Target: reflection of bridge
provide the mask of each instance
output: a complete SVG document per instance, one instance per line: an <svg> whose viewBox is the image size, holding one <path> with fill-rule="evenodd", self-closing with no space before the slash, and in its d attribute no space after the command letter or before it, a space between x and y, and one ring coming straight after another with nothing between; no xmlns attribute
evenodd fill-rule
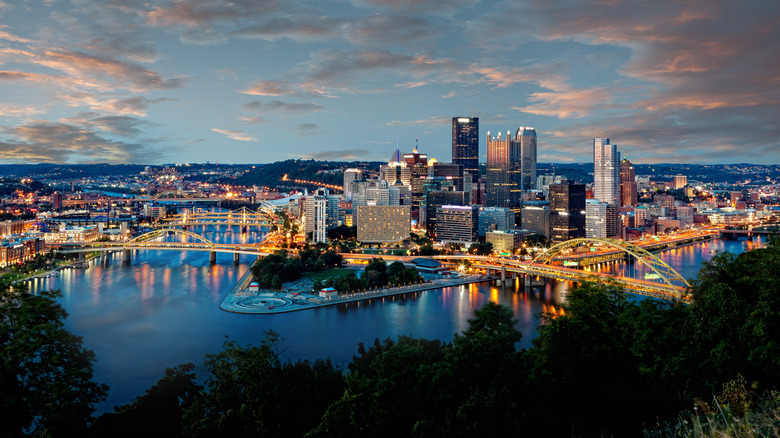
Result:
<svg viewBox="0 0 780 438"><path fill-rule="evenodd" d="M670 300L692 301L692 297L686 293L690 285L680 274L653 254L642 248L620 240L606 239L573 239L551 247L529 262L484 256L462 255L451 255L433 256L432 258L446 261L469 260L474 268L498 273L505 282L508 274L524 274L526 282L530 283L530 277L539 276L564 280L582 282L613 283L627 291L647 296ZM129 260L131 250L156 250L201 251L209 252L209 261L214 264L217 252L234 254L234 262L238 262L239 254L262 256L270 254L274 249L266 247L263 243L255 244L221 244L215 243L195 233L177 228L163 228L142 235L126 242L102 242L53 244L63 252L124 251L124 259ZM651 280L645 280L586 271L559 265L559 257L580 247L590 247L594 245L604 246L622 251L639 263L649 268L652 273ZM194 239L192 242L164 242L153 240L170 233L177 234ZM375 256L362 254L349 254L344 257L350 259L367 259ZM393 256L386 256L386 260L407 260L411 257Z"/></svg>
<svg viewBox="0 0 780 438"><path fill-rule="evenodd" d="M123 251L124 260L130 260L131 250L163 250L186 251L198 251L209 252L209 263L216 263L216 253L230 253L234 255L234 263L238 263L238 258L240 254L263 256L269 255L273 250L266 249L262 242L258 244L225 244L215 243L198 234L176 228L163 228L146 233L126 242L86 242L56 243L50 245L65 253L110 252ZM153 240L168 234L176 234L192 238L193 242L165 242Z"/></svg>
<svg viewBox="0 0 780 438"><path fill-rule="evenodd" d="M263 209L256 211L243 207L239 209L227 212L217 212L206 210L197 209L192 211L186 211L169 218L163 219L163 226L167 228L174 227L183 227L203 225L218 225L241 226L243 230L250 226L259 227L271 227L276 221L276 216L271 212Z"/></svg>
<svg viewBox="0 0 780 438"><path fill-rule="evenodd" d="M676 271L657 257L644 249L630 243L619 240L607 239L574 239L557 244L548 249L530 262L489 257L469 256L435 256L434 258L447 260L456 258L469 259L473 267L499 273L503 282L509 273L526 275L526 281L530 281L530 276L540 276L562 280L582 282L614 283L627 291L657 298L690 301L691 297L687 295L686 291L690 284ZM651 278L659 281L651 281L580 270L557 265L556 258L577 247L599 245L619 249L652 271Z"/></svg>

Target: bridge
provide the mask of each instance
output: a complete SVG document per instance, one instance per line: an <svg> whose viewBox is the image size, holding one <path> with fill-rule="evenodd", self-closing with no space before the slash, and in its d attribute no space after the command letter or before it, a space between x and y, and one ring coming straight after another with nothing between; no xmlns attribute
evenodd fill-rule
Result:
<svg viewBox="0 0 780 438"><path fill-rule="evenodd" d="M278 222L277 215L268 209L262 209L255 211L244 206L239 209L226 212L216 212L207 210L197 209L183 212L172 217L163 219L161 226L166 228L177 227L183 227L205 225L218 225L241 226L244 230L249 227L269 227Z"/></svg>
<svg viewBox="0 0 780 438"><path fill-rule="evenodd" d="M661 299L691 302L692 298L687 292L690 285L686 279L652 253L638 246L621 240L609 239L582 238L569 240L555 245L540 254L530 262L482 256L434 256L433 258L442 260L467 259L471 261L474 268L494 271L501 276L501 280L505 281L508 273L525 275L527 280L532 276L540 276L562 280L581 282L607 283L614 284L629 292ZM580 247L594 247L594 245L619 250L650 270L649 280L645 280L586 271L561 265L560 257Z"/></svg>
<svg viewBox="0 0 780 438"><path fill-rule="evenodd" d="M123 251L124 256L123 260L128 261L132 250L157 250L196 251L209 252L209 262L213 264L216 260L216 253L230 253L234 255L234 263L238 263L238 258L240 254L260 256L266 256L272 253L275 248L267 248L264 241L257 244L222 244L213 242L198 234L177 228L161 228L141 235L125 242L74 242L49 244L60 252L65 253L80 253L99 252L104 253L108 252ZM169 234L176 234L192 238L192 242L167 242L154 240Z"/></svg>
<svg viewBox="0 0 780 438"><path fill-rule="evenodd" d="M463 255L448 255L432 256L432 258L447 261L469 260L474 268L486 270L500 275L502 281L506 281L507 273L524 275L529 282L531 276L539 276L561 280L615 284L625 290L637 294L661 299L691 302L693 298L688 294L689 282L667 264L645 249L622 240L585 238L571 240L557 244L547 249L531 261L522 261L485 256ZM201 251L209 252L209 263L214 263L218 252L234 254L234 262L238 262L239 254L262 256L270 255L276 248L271 248L265 245L269 240L256 244L218 244L190 231L170 227L151 231L126 242L82 242L53 244L63 252L79 253L90 252L124 251L124 259L129 260L131 250L156 250ZM586 271L561 265L561 257L582 247L592 247L596 245L622 251L625 255L651 270L650 276L645 280ZM192 238L193 242L165 242L154 240L170 233ZM350 259L368 259L376 256L365 254L349 254L344 257ZM404 256L386 256L385 259L407 261L412 257Z"/></svg>

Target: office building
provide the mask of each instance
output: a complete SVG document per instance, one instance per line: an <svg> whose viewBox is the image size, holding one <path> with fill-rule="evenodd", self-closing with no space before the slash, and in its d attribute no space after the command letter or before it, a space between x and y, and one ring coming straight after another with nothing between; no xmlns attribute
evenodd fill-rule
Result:
<svg viewBox="0 0 780 438"><path fill-rule="evenodd" d="M477 241L478 223L479 209L475 206L444 205L436 209L436 240L442 242L471 243Z"/></svg>
<svg viewBox="0 0 780 438"><path fill-rule="evenodd" d="M654 194L653 199L653 204L666 207L667 211L672 211L675 207L675 199L673 195L658 194Z"/></svg>
<svg viewBox="0 0 780 438"><path fill-rule="evenodd" d="M504 138L500 132L497 137L491 137L489 131L486 139L487 149L486 206L509 208L516 212L519 220L519 211L522 205L522 195L525 190L533 189L536 184L536 133L534 129L521 127L516 132L513 138L508 130Z"/></svg>
<svg viewBox="0 0 780 438"><path fill-rule="evenodd" d="M479 223L478 234L480 237L484 237L488 231L497 230L509 230L514 228L515 224L515 213L510 209L498 207L485 207L479 209Z"/></svg>
<svg viewBox="0 0 780 438"><path fill-rule="evenodd" d="M452 163L463 166L464 171L470 174L473 182L479 179L479 117L452 117Z"/></svg>
<svg viewBox="0 0 780 438"><path fill-rule="evenodd" d="M521 188L523 191L535 189L537 177L537 134L534 128L530 127L520 127L517 132L515 137L515 141L520 143L521 177Z"/></svg>
<svg viewBox="0 0 780 438"><path fill-rule="evenodd" d="M622 235L622 223L620 215L620 208L615 205L607 205L606 214L606 238L620 238Z"/></svg>
<svg viewBox="0 0 780 438"><path fill-rule="evenodd" d="M622 159L620 167L620 206L637 206L637 184L635 178L635 170L631 162L626 159Z"/></svg>
<svg viewBox="0 0 780 438"><path fill-rule="evenodd" d="M585 210L586 206L585 189L585 184L574 184L570 183L551 185L549 190L550 196L550 234L549 241L552 243L557 243L576 238L581 238L585 237Z"/></svg>
<svg viewBox="0 0 780 438"><path fill-rule="evenodd" d="M607 238L607 203L594 199L586 199L586 214L585 237L590 238Z"/></svg>
<svg viewBox="0 0 780 438"><path fill-rule="evenodd" d="M453 181L454 185L456 191L464 191L464 175L463 166L459 164L449 163L433 162L428 167L428 177L441 177Z"/></svg>
<svg viewBox="0 0 780 438"><path fill-rule="evenodd" d="M522 225L522 229L532 231L538 235L549 239L550 233L550 210L548 206L524 206L522 209L521 221Z"/></svg>
<svg viewBox="0 0 780 438"><path fill-rule="evenodd" d="M354 187L353 183L357 181L362 181L363 177L362 171L359 169L352 168L344 170L343 180L343 184L344 196L346 200L351 201L353 193Z"/></svg>
<svg viewBox="0 0 780 438"><path fill-rule="evenodd" d="M674 188L675 189L681 189L687 185L687 176L683 175L676 175L673 180Z"/></svg>
<svg viewBox="0 0 780 438"><path fill-rule="evenodd" d="M512 252L521 247L526 238L533 233L526 230L507 230L505 231L491 231L486 233L486 242L492 244L493 250L500 253L507 252Z"/></svg>
<svg viewBox="0 0 780 438"><path fill-rule="evenodd" d="M328 223L327 219L328 211L329 191L325 188L318 188L315 192L313 196L307 196L305 201L303 225L304 227L304 233L312 235L311 239L313 243L323 242L327 242L327 227Z"/></svg>
<svg viewBox="0 0 780 438"><path fill-rule="evenodd" d="M410 185L411 213L413 219L419 219L419 210L423 194L423 184L428 175L428 158L427 154L422 154L418 152L418 148L416 145L411 154L403 154L403 158L410 172Z"/></svg>
<svg viewBox="0 0 780 438"><path fill-rule="evenodd" d="M437 221L438 208L444 205L459 206L469 206L469 194L462 192L443 190L433 190L425 192L423 203L425 208L421 208L421 218L429 234L436 235L438 229L436 225ZM478 224L478 219L474 222Z"/></svg>
<svg viewBox="0 0 780 438"><path fill-rule="evenodd" d="M612 205L619 205L620 201L620 155L617 149L617 145L610 144L609 138L596 138L593 140L594 162L594 198Z"/></svg>
<svg viewBox="0 0 780 438"><path fill-rule="evenodd" d="M399 242L410 237L411 211L411 206L374 206L370 205L358 207L357 240L362 243L394 243Z"/></svg>

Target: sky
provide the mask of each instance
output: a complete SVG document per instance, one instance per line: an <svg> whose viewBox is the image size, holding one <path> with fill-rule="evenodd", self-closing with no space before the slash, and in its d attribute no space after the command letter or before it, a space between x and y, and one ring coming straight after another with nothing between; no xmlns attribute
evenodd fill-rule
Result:
<svg viewBox="0 0 780 438"><path fill-rule="evenodd" d="M538 130L538 162L592 162L593 137L608 137L632 163L780 163L780 2L774 0L540 1L417 0L0 0L0 163L266 163L293 158L328 160L388 160L399 143L402 153L415 147L440 161L451 161L451 117L480 117L480 156L485 157L485 136L528 126Z"/></svg>

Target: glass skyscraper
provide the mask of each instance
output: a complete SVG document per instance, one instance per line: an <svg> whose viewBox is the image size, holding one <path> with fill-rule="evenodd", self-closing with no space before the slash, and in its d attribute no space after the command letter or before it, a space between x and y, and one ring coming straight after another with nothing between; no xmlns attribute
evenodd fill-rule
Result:
<svg viewBox="0 0 780 438"><path fill-rule="evenodd" d="M501 207L513 209L518 215L522 205L522 192L535 188L536 182L536 131L532 128L520 127L512 137L508 130L504 138L501 133L493 139L488 131L486 142L487 146L487 164L486 205L490 207Z"/></svg>
<svg viewBox="0 0 780 438"><path fill-rule="evenodd" d="M459 164L463 166L463 171L470 173L473 181L479 180L479 117L452 117L452 164Z"/></svg>
<svg viewBox="0 0 780 438"><path fill-rule="evenodd" d="M594 138L593 142L594 160L594 198L613 206L620 206L620 154L617 150L617 145L611 144L609 138Z"/></svg>

